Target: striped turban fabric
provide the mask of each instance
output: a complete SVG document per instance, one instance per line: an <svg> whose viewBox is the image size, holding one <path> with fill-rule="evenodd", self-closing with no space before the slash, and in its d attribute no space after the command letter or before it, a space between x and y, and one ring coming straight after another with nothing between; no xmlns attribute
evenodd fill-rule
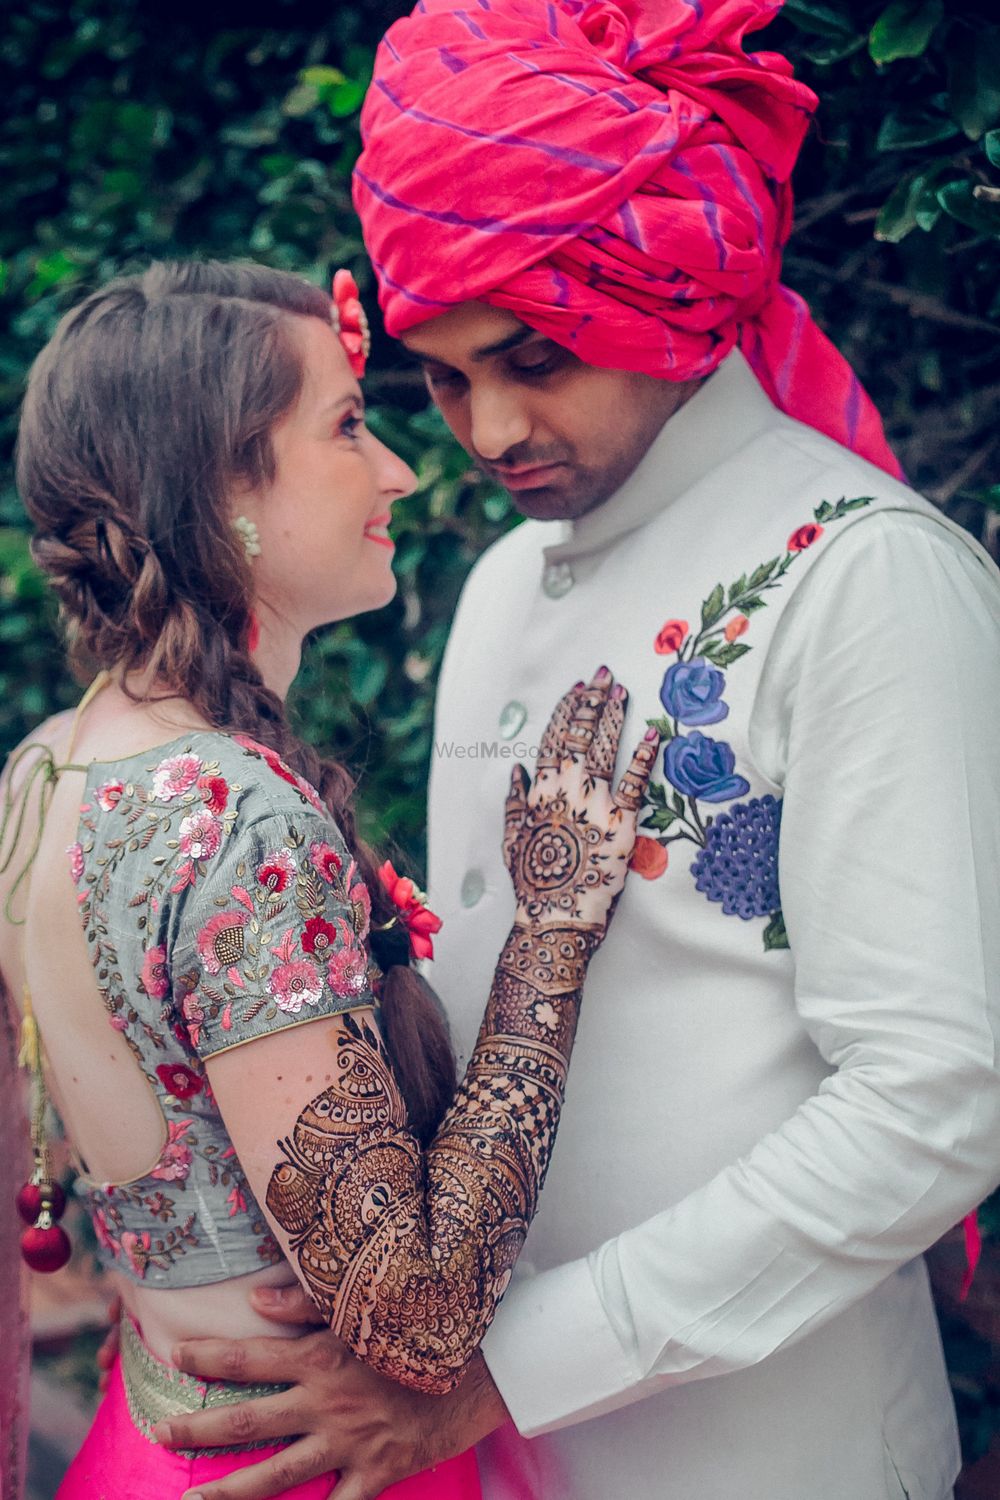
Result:
<svg viewBox="0 0 1000 1500"><path fill-rule="evenodd" d="M778 53L743 51L743 37L772 19L782 0L422 0L411 16L392 25L380 47L362 117L363 150L355 172L354 195L377 276L386 326L393 336L472 298L500 307L594 365L683 381L706 376L738 345L777 406L898 475L877 413L848 365L815 325L803 300L779 282L781 253L792 223L790 175L817 99Z"/></svg>

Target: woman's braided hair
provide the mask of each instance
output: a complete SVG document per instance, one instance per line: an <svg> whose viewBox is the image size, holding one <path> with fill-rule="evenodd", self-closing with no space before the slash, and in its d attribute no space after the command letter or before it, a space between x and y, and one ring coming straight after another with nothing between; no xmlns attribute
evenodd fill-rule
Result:
<svg viewBox="0 0 1000 1500"><path fill-rule="evenodd" d="M84 669L150 670L219 730L246 733L272 749L320 791L367 883L373 903L372 949L386 976L382 999L382 1024L416 1133L430 1138L454 1090L454 1061L439 1005L420 977L408 965L408 937L378 879L376 857L358 835L352 804L354 782L343 766L323 756L292 733L280 698L266 687L248 649L253 593L250 566L229 515L236 486L257 486L275 477L271 429L296 401L304 373L288 324L289 314L330 319L330 301L319 289L293 274L247 264L164 261L94 292L65 316L32 368L19 430L16 481L35 530L32 553L56 590L74 664Z"/></svg>

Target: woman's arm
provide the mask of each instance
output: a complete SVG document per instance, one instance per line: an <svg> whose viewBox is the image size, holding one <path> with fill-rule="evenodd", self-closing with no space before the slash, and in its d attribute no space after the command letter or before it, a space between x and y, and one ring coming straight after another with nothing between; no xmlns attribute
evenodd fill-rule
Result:
<svg viewBox="0 0 1000 1500"><path fill-rule="evenodd" d="M642 744L616 793L610 785L624 714L624 698L606 677L563 698L540 747L538 776L531 787L520 767L515 771L506 816L505 849L518 897L517 919L499 961L479 1039L454 1103L425 1154L413 1136L371 1009L316 1021L208 1059L208 1073L242 1165L284 1243L291 1263L332 1328L357 1355L387 1375L418 1390L440 1394L457 1385L502 1296L537 1204L556 1131L587 965L606 930L608 915L623 885L642 793L656 750L655 739Z"/></svg>

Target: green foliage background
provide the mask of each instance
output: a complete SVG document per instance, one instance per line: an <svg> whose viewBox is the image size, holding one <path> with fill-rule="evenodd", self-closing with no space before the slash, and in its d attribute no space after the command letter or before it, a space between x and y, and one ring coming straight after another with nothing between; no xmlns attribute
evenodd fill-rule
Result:
<svg viewBox="0 0 1000 1500"><path fill-rule="evenodd" d="M296 270L325 285L335 265L352 265L372 311L375 298L350 200L349 173L358 148L357 117L379 32L406 6L274 0L266 7L151 7L136 0L26 0L0 21L0 89L6 105L0 140L4 207L0 231L0 439L8 457L26 369L62 311L94 284L156 256L251 257ZM1000 515L998 400L1000 393L1000 16L993 0L791 0L758 44L787 50L823 102L799 168L797 228L786 258L786 279L809 298L824 327L852 359L882 410L911 480L990 544ZM343 757L361 774L361 802L370 835L395 839L420 863L434 681L458 590L477 553L513 521L506 497L476 479L426 403L420 383L377 330L369 387L377 427L417 468L422 485L395 525L400 593L389 609L328 631L309 647L295 701L304 732ZM0 475L0 752L78 693L63 667L44 588L29 560L24 519L6 460ZM971 1457L988 1444L996 1415L996 1394L975 1369L958 1375Z"/></svg>

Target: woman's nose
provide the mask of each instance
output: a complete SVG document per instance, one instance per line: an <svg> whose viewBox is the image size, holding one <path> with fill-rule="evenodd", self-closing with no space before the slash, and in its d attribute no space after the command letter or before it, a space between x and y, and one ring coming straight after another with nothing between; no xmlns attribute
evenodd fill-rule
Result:
<svg viewBox="0 0 1000 1500"><path fill-rule="evenodd" d="M406 497L415 491L419 482L417 476L407 463L396 453L369 432L368 436L375 449L375 459L377 483L380 494L384 495L392 502Z"/></svg>

